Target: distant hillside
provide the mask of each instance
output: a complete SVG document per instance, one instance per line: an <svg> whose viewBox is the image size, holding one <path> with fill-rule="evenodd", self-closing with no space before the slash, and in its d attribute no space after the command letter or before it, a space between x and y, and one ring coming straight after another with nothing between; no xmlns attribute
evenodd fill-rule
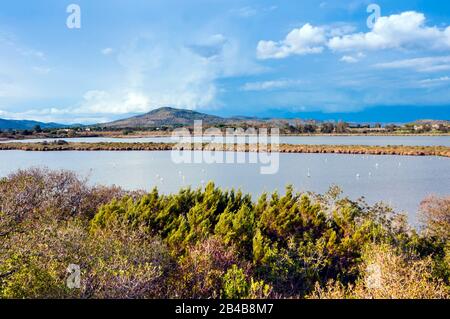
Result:
<svg viewBox="0 0 450 319"><path fill-rule="evenodd" d="M30 130L34 128L38 125L43 129L50 128L56 128L67 127L68 125L61 124L55 123L45 123L36 121L26 120L16 120L0 119L0 130L6 130L10 129L15 130Z"/></svg>
<svg viewBox="0 0 450 319"><path fill-rule="evenodd" d="M132 129L145 128L184 126L192 126L195 120L202 120L205 125L215 125L226 124L231 126L244 123L251 126L270 125L273 127L283 127L287 125L296 125L300 122L306 124L318 124L324 122L323 120L306 120L295 117L264 118L243 116L236 116L228 118L201 113L196 111L167 107L163 107L144 114L123 119L107 123L97 124L97 126L114 129L123 129L128 128ZM448 126L450 121L440 120L420 120L413 122L416 124L441 124ZM362 123L356 121L353 123Z"/></svg>
<svg viewBox="0 0 450 319"><path fill-rule="evenodd" d="M206 124L216 124L228 122L230 120L220 117L206 114L190 110L177 109L168 107L164 107L152 111L148 113L108 123L98 124L103 127L116 128L145 128L159 126L191 125L192 125L194 120L201 120Z"/></svg>

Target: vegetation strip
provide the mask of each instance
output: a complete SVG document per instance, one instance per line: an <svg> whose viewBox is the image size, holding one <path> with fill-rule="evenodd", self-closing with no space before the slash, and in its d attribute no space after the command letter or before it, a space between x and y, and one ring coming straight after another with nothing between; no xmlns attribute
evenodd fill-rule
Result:
<svg viewBox="0 0 450 319"><path fill-rule="evenodd" d="M167 151L175 148L187 150L214 150L219 151L223 150L230 151L258 151L258 146L246 144L237 145L209 144L203 144L203 146L193 145L180 146L172 143L72 143L62 141L51 143L8 143L0 144L0 150L46 151ZM279 152L284 153L325 153L348 154L387 155L420 156L437 156L450 157L450 147L442 146L378 146L356 145L302 145L280 144L278 148ZM270 144L266 147L270 151Z"/></svg>
<svg viewBox="0 0 450 319"><path fill-rule="evenodd" d="M382 203L371 206L360 200L354 201L342 196L341 190L335 186L324 194L297 192L289 185L283 193L263 193L258 199L237 190L223 190L212 183L197 189L186 188L167 196L156 189L149 192L129 192L113 186L92 186L72 172L31 169L16 172L0 180L0 298L94 298L116 299L169 298L209 299L214 298L239 299L289 298L410 299L450 298L450 197L430 197L421 202L419 215L421 222L420 232L407 224L406 216L397 213ZM79 288L71 290L67 283L69 265L79 266Z"/></svg>

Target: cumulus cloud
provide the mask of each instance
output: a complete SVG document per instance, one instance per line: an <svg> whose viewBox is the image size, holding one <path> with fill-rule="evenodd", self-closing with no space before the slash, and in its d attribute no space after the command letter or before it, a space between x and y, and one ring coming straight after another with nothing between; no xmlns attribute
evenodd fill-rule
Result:
<svg viewBox="0 0 450 319"><path fill-rule="evenodd" d="M117 52L117 59L121 72L120 80L115 82L113 86L88 90L82 97L79 102L74 102L73 105L44 109L40 112L31 111L20 115L36 119L52 119L60 121L65 119L72 122L74 118L87 120L80 122L94 122L92 118L98 118L98 122L113 120L121 116L147 112L159 107L168 106L191 109L210 108L217 106L218 97L221 90L216 83L218 79L229 77L259 73L262 69L250 59L243 57L239 43L220 34L214 34L188 44L183 41L164 42L157 38L142 36L136 38Z"/></svg>
<svg viewBox="0 0 450 319"><path fill-rule="evenodd" d="M119 62L125 70L125 87L131 91L144 92L148 100L149 105L153 107L168 106L193 109L204 108L212 108L217 106L220 89L216 84L219 79L233 76L254 74L260 72L261 68L242 53L239 43L233 39L220 34L215 34L188 44L174 41L170 43L160 41L154 38L141 36L137 38L123 51L119 55Z"/></svg>
<svg viewBox="0 0 450 319"><path fill-rule="evenodd" d="M294 55L317 54L323 52L325 48L340 52L348 52L355 51L359 52L392 49L403 49L446 50L450 50L450 27L442 28L435 26L428 26L425 15L419 12L409 11L379 18L370 32L355 32L354 27L350 25L336 25L317 27L308 23L302 27L291 31L284 40L278 42L272 41L259 41L257 48L257 56L261 59L281 59ZM340 61L354 63L360 59L356 56L347 53Z"/></svg>
<svg viewBox="0 0 450 319"><path fill-rule="evenodd" d="M284 40L278 42L272 41L259 41L257 48L257 57L260 59L278 59L285 58L292 55L301 55L322 53L326 39L325 30L321 27L315 27L310 24L306 24L300 28L296 28L289 33Z"/></svg>
<svg viewBox="0 0 450 319"><path fill-rule="evenodd" d="M340 60L340 61L352 64L357 63L363 58L365 57L365 54L364 54L360 52L356 55L344 55Z"/></svg>
<svg viewBox="0 0 450 319"><path fill-rule="evenodd" d="M358 61L358 59L352 56L344 55L346 56L343 56L340 60L340 61L348 63L357 63Z"/></svg>
<svg viewBox="0 0 450 319"><path fill-rule="evenodd" d="M74 123L78 122L89 123L106 122L116 118L120 115L127 114L143 113L149 111L154 108L150 103L148 97L140 92L130 91L111 92L100 90L92 90L87 92L83 95L83 99L78 105L71 107L54 107L38 109L34 109L18 112L14 112L6 110L0 110L0 116L15 119L30 119L42 121L49 121L65 123Z"/></svg>
<svg viewBox="0 0 450 319"><path fill-rule="evenodd" d="M324 27L326 31L326 35L327 39L340 36L344 36L344 35L352 33L356 31L356 27L355 26L350 24L337 23L335 24L329 25Z"/></svg>
<svg viewBox="0 0 450 319"><path fill-rule="evenodd" d="M80 106L70 110L70 112L77 114L113 114L136 113L149 111L151 107L148 97L141 93L140 92L126 91L116 95L102 90L92 90L85 93Z"/></svg>
<svg viewBox="0 0 450 319"><path fill-rule="evenodd" d="M102 123L110 121L112 119L109 117L104 117L97 115L95 116L86 114L86 115L80 114L68 113L68 110L64 110L56 108L47 108L43 109L32 109L20 112L14 112L2 110L0 108L0 118L23 120L23 119L40 121L43 122L53 122L65 124L77 124L82 123L91 124Z"/></svg>
<svg viewBox="0 0 450 319"><path fill-rule="evenodd" d="M57 79L62 73L56 68L50 68L37 56L25 58L17 54L16 45L1 43L7 40L0 32L0 89L1 107L10 117L67 122L73 122L75 118L81 122L92 122L93 117L100 121L111 120L137 113L144 113L156 108L166 106L191 109L211 109L221 106L220 96L224 89L218 83L220 79L236 76L258 74L265 70L254 61L253 52L242 48L238 39L219 34L198 34L187 36L173 36L168 41L166 35L154 34L141 34L130 40L118 49L105 48L98 51L102 54L109 55L113 53L116 62L114 72L118 76L110 80L93 81L88 84L79 86L77 90L71 91L70 86ZM20 102L33 98L38 98L49 103L60 104L51 107L41 106L38 111L19 106ZM55 89L61 83L62 90L57 90L61 95L55 96ZM92 87L92 83L101 83L101 87ZM43 75L47 75L47 81L42 81ZM79 96L80 89L84 90L84 95ZM52 91L47 96L47 89Z"/></svg>
<svg viewBox="0 0 450 319"><path fill-rule="evenodd" d="M125 86L131 90L145 92L151 105L156 107L163 106L171 106L195 109L212 103L217 93L215 79L220 76L220 67L215 56L223 53L215 52L210 59L204 51L201 55L197 50L192 50L192 47L174 47L154 42L150 39L139 38L129 48L119 54L119 60L126 73Z"/></svg>
<svg viewBox="0 0 450 319"><path fill-rule="evenodd" d="M337 51L366 50L395 49L422 48L440 50L450 49L450 27L442 29L435 26L431 27L426 25L426 19L424 14L413 11L402 12L404 13L379 18L371 31L366 33L356 33L330 38L328 45L330 49Z"/></svg>

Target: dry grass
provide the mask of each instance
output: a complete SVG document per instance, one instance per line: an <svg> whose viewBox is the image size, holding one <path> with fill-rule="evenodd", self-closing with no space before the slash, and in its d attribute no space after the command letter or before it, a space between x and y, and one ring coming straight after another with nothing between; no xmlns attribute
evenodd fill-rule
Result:
<svg viewBox="0 0 450 319"><path fill-rule="evenodd" d="M188 150L205 150L228 151L241 151L245 152L252 151L258 151L258 146L246 144L234 145L212 144L205 144L201 146L189 144L182 146L171 143L108 143L67 143L63 144L53 143L6 143L0 144L0 150L44 151L168 151L173 149ZM317 153L352 154L385 155L426 156L437 156L450 157L450 147L438 146L377 146L355 145L303 145L281 144L274 151L278 151L282 153ZM269 144L267 150L270 152L271 148Z"/></svg>

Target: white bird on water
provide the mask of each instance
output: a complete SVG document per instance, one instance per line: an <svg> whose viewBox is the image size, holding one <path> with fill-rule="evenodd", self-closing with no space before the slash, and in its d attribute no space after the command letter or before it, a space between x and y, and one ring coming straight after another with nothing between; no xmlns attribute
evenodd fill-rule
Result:
<svg viewBox="0 0 450 319"><path fill-rule="evenodd" d="M360 178L360 174L358 172L356 175L357 180L358 179Z"/></svg>
<svg viewBox="0 0 450 319"><path fill-rule="evenodd" d="M310 170L308 167L307 173L307 177L310 178L311 177Z"/></svg>

